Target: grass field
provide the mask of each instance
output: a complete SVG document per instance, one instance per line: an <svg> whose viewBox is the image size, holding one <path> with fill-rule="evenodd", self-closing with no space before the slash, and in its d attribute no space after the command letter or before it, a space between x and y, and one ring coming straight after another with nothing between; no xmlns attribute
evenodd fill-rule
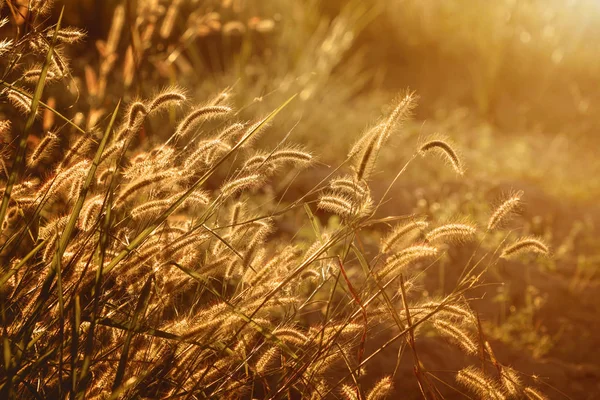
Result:
<svg viewBox="0 0 600 400"><path fill-rule="evenodd" d="M370 0L129 0L91 1L0 0L0 320L1 326L0 399L72 399L209 398L242 399L592 399L600 397L599 281L600 163L598 155L600 52L600 3L596 0L445 0Z"/></svg>

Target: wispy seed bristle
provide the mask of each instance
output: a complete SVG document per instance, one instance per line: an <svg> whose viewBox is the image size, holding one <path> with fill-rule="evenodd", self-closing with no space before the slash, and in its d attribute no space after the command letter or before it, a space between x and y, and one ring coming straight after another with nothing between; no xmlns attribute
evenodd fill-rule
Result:
<svg viewBox="0 0 600 400"><path fill-rule="evenodd" d="M283 328L278 328L273 331L273 334L279 338L283 341L292 343L296 345L301 345L305 344L309 340L307 336L299 330L289 327L281 327Z"/></svg>
<svg viewBox="0 0 600 400"><path fill-rule="evenodd" d="M8 142L7 137L6 137L10 131L11 123L9 120L3 120L1 121L0 122L0 140L3 140L4 142Z"/></svg>
<svg viewBox="0 0 600 400"><path fill-rule="evenodd" d="M217 148L222 148L226 150L230 148L227 144L218 139L208 140L202 141L198 143L194 152L185 160L184 165L185 169L193 170L196 165L206 158L210 150Z"/></svg>
<svg viewBox="0 0 600 400"><path fill-rule="evenodd" d="M253 156L247 160L246 161L243 166L243 169L250 171L254 170L260 167L261 166L268 166L267 157L268 159L268 154L262 153Z"/></svg>
<svg viewBox="0 0 600 400"><path fill-rule="evenodd" d="M452 319L467 323L471 323L476 324L476 318L472 311L465 305L459 304L455 304L447 303L442 305L438 302L428 302L421 305L420 307L423 308L429 312L437 309L439 310L439 314L443 314L445 318Z"/></svg>
<svg viewBox="0 0 600 400"><path fill-rule="evenodd" d="M90 230L95 220L99 216L102 206L104 203L104 195L99 195L86 201L81 211L79 227L85 231Z"/></svg>
<svg viewBox="0 0 600 400"><path fill-rule="evenodd" d="M105 161L107 159L114 155L120 150L122 150L126 143L125 140L120 140L104 150L101 157L100 162L101 163Z"/></svg>
<svg viewBox="0 0 600 400"><path fill-rule="evenodd" d="M186 205L189 206L205 205L209 203L210 202L210 198L207 192L194 192L188 196L185 202Z"/></svg>
<svg viewBox="0 0 600 400"><path fill-rule="evenodd" d="M399 124L401 124L409 118L416 104L416 96L414 92L407 92L405 96L400 100L386 121L381 132L378 136L378 142L377 147L381 148L386 140L387 140L393 128Z"/></svg>

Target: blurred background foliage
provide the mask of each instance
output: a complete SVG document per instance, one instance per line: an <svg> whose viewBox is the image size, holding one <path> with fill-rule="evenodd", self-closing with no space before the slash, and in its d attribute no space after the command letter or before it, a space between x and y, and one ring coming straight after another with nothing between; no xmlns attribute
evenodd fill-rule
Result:
<svg viewBox="0 0 600 400"><path fill-rule="evenodd" d="M494 201L508 191L524 189L526 205L520 218L527 232L545 237L554 249L554 259L542 264L524 260L495 268L496 283L481 302L481 314L488 331L503 349L503 360L576 398L593 398L600 391L598 295L600 258L598 237L600 177L598 152L600 53L600 2L596 0L398 0L394 1L316 0L155 0L103 1L66 1L66 24L87 29L89 39L71 56L86 74L74 77L87 92L73 94L71 102L87 116L90 128L121 98L143 97L168 84L178 84L197 98L207 98L229 87L232 103L251 115L272 110L296 92L300 97L277 122L280 136L291 130L294 139L317 151L323 165L313 170L316 177L326 174L329 166L339 163L365 126L372 125L394 96L408 87L421 96L414 120L394 139L373 182L390 181L409 154L403 151L431 133L440 132L451 138L461 148L468 170L463 181L442 169L423 163L408 171L383 213L401 214L415 210L447 218L459 213L479 215L484 222ZM434 271L428 290L441 290L452 277L452 263L462 260L457 253L444 271ZM118 43L110 43L111 26L118 17L126 19ZM162 133L158 125L142 142Z"/></svg>

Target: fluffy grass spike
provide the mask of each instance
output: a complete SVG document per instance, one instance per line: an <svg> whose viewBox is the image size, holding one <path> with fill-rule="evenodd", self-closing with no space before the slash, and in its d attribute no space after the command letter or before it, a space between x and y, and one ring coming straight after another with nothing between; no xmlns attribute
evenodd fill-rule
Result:
<svg viewBox="0 0 600 400"><path fill-rule="evenodd" d="M509 258L520 255L526 253L533 253L546 256L549 254L549 248L541 239L533 237L524 237L519 239L514 243L510 245L504 249L501 255L502 258Z"/></svg>
<svg viewBox="0 0 600 400"><path fill-rule="evenodd" d="M427 142L420 147L419 151L423 156L427 153L433 150L439 150L440 154L450 163L457 174L462 175L464 174L463 166L457 153L447 141L441 140L432 140Z"/></svg>
<svg viewBox="0 0 600 400"><path fill-rule="evenodd" d="M453 223L447 224L434 229L427 233L426 238L429 242L432 242L441 240L452 243L458 243L467 241L472 239L476 233L476 229L473 225L462 223Z"/></svg>
<svg viewBox="0 0 600 400"><path fill-rule="evenodd" d="M457 373L456 380L461 384L483 399L505 400L505 396L502 391L495 382L474 366L470 366L461 370Z"/></svg>
<svg viewBox="0 0 600 400"><path fill-rule="evenodd" d="M386 398L386 397L390 395L393 389L392 381L391 377L387 376L380 380L376 384L367 395L367 400L382 400Z"/></svg>
<svg viewBox="0 0 600 400"><path fill-rule="evenodd" d="M490 231L494 230L497 227L512 213L518 208L521 202L522 190L506 200L497 208L488 221L487 230Z"/></svg>

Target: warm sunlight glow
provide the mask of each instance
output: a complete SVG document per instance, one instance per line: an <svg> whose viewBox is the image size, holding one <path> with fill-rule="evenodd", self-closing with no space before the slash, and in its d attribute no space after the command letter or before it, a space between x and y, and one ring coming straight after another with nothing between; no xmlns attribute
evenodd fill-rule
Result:
<svg viewBox="0 0 600 400"><path fill-rule="evenodd" d="M381 400L392 399L589 399L598 397L600 246L600 138L600 0L111 0L0 0L0 399L182 399L307 399Z"/></svg>

